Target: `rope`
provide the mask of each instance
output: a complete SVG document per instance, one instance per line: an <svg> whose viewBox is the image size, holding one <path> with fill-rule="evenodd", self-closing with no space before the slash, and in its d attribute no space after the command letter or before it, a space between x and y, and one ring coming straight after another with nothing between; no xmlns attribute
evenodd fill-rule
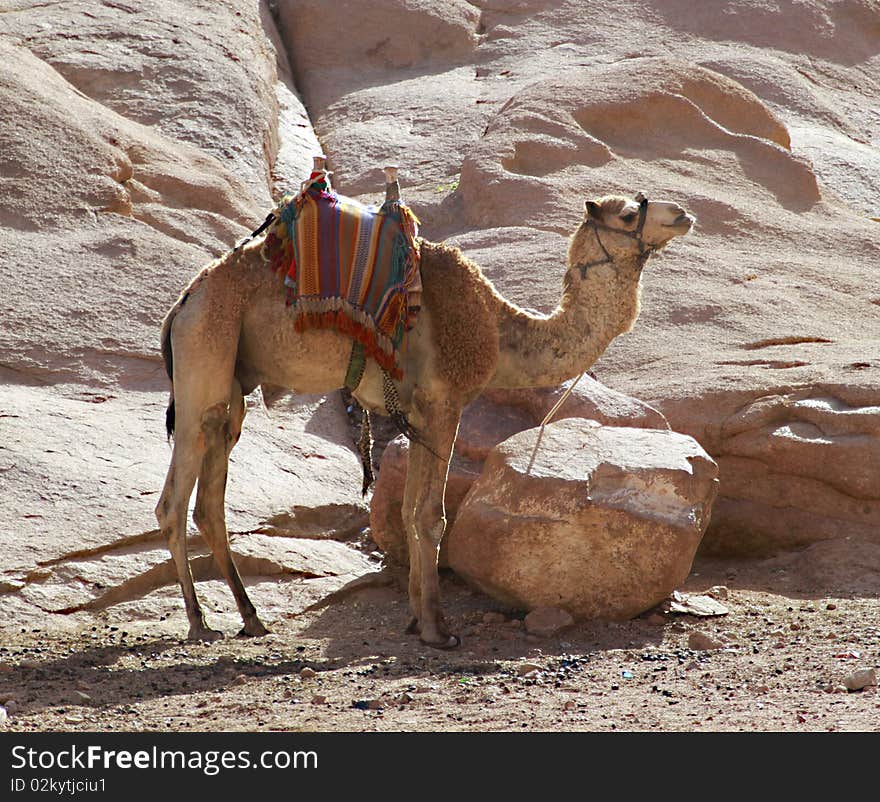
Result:
<svg viewBox="0 0 880 802"><path fill-rule="evenodd" d="M568 398L574 388L586 373L582 373L573 381L547 414L540 425L538 434L535 445L527 469L527 476L531 471L544 431L545 427Z"/></svg>

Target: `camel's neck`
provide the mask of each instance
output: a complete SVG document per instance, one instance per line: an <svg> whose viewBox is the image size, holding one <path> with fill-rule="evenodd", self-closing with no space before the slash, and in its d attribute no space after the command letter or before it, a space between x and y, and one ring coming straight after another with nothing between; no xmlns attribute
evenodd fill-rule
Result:
<svg viewBox="0 0 880 802"><path fill-rule="evenodd" d="M489 386L503 388L554 386L589 369L616 336L631 329L639 313L641 261L633 258L626 262L589 267L583 280L576 269L572 269L566 279L565 293L559 307L548 317L532 316L510 305L499 308L500 355L497 370Z"/></svg>

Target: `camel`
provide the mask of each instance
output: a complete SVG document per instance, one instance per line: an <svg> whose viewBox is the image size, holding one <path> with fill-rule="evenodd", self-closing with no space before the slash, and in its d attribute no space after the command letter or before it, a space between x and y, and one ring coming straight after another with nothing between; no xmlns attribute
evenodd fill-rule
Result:
<svg viewBox="0 0 880 802"><path fill-rule="evenodd" d="M402 512L410 551L409 602L412 619L407 629L431 647L454 648L461 642L449 629L442 615L437 565L439 548L446 526L444 499L448 469L463 408L486 389L554 386L589 369L615 337L630 330L639 316L641 273L648 258L675 237L689 233L695 219L674 202L649 200L640 194L632 198L612 196L586 201L583 218L570 238L562 301L548 316L530 313L505 300L478 268L457 247L420 239L422 296L418 322L407 335L402 380L396 383L400 406L418 437L412 439ZM155 514L168 543L183 592L191 639L212 640L223 634L207 627L195 590L186 552L186 513L193 488L198 482L194 518L232 592L243 621L242 637L268 633L245 589L230 552L225 520L225 491L229 454L241 435L246 395L265 383L302 393L327 393L343 388L352 340L334 330L295 331L286 302L282 276L269 269L260 254L262 239L258 236L202 269L166 315L161 332L162 347L172 387L174 446L165 484ZM369 359L354 395L365 410L387 415L382 371Z"/></svg>

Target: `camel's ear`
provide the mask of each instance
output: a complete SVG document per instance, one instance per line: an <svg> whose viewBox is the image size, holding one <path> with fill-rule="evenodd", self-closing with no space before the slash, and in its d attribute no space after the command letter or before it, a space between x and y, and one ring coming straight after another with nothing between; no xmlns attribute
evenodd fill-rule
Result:
<svg viewBox="0 0 880 802"><path fill-rule="evenodd" d="M599 204L592 200L587 200L584 205L587 216L597 220L601 218L601 208Z"/></svg>

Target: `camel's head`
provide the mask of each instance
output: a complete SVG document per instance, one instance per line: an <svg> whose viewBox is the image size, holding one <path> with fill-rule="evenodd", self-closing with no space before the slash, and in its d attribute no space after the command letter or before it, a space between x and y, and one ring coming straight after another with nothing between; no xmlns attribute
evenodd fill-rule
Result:
<svg viewBox="0 0 880 802"><path fill-rule="evenodd" d="M696 220L679 205L668 201L650 201L640 192L633 198L610 196L585 202L585 213L583 221L573 236L570 250L571 264L580 266L607 263L633 256L646 255L665 246L674 237L687 234Z"/></svg>

